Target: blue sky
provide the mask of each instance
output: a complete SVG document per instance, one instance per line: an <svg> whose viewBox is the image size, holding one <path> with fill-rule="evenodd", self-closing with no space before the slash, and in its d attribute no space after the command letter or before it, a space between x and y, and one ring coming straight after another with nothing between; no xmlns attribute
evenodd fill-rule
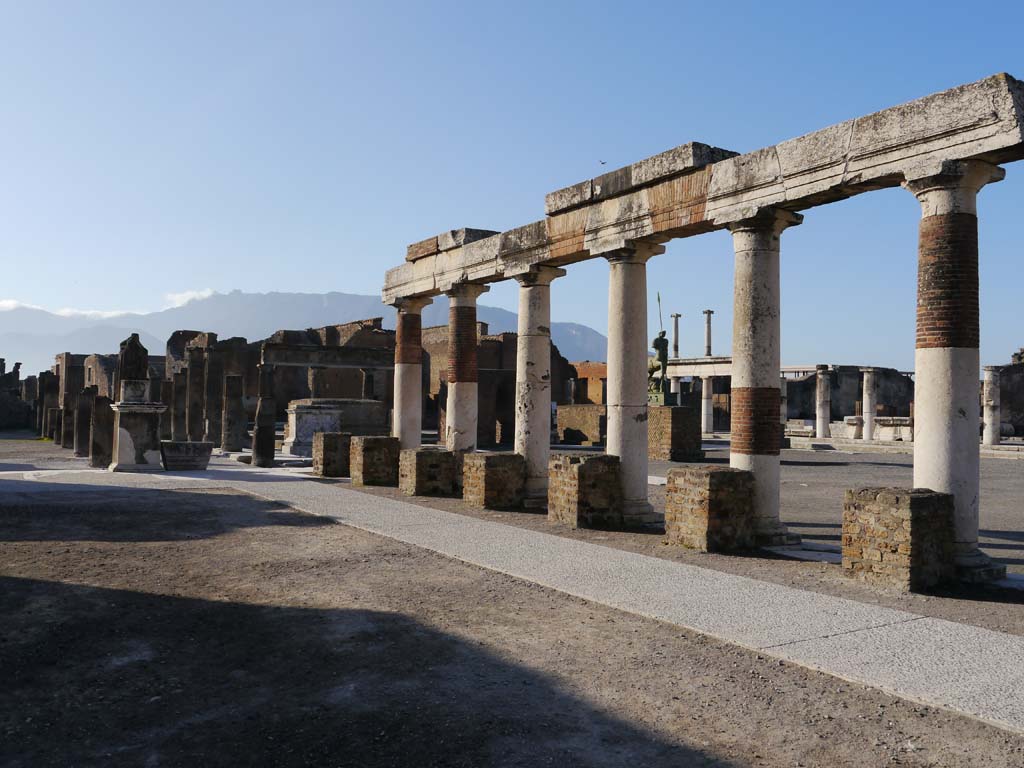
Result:
<svg viewBox="0 0 1024 768"><path fill-rule="evenodd" d="M542 218L544 193L694 139L744 152L1001 71L1024 77L1024 3L621 3L395 3L39 2L0 2L0 257L4 265L0 298L53 308L152 310L168 305L168 295L206 290L379 292L385 268L401 262L406 244L451 227L506 229ZM805 223L783 235L783 363L828 362L912 366L918 203L904 190L888 190L806 212ZM1020 306L1022 245L1017 221L1024 196L1024 175L1011 165L1006 180L981 192L982 359L1002 363L1024 342ZM683 352L701 352L701 308L715 308L716 350L726 352L731 338L732 250L727 233L682 240L650 263L651 335L657 330L656 289L669 311L683 312ZM606 328L607 265L597 261L574 266L553 288L553 319ZM515 287L495 286L483 301L515 310Z"/></svg>

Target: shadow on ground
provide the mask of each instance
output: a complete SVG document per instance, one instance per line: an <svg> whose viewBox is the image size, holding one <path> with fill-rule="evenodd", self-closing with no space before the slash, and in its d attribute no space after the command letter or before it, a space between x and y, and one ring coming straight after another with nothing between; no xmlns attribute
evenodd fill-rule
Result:
<svg viewBox="0 0 1024 768"><path fill-rule="evenodd" d="M16 578L0 578L0 612L6 617L0 659L5 679L0 694L0 765L44 766L91 765L198 765L467 766L726 766L725 762L665 740L603 712L561 688L556 681L398 614L361 610L324 610L219 602Z"/></svg>

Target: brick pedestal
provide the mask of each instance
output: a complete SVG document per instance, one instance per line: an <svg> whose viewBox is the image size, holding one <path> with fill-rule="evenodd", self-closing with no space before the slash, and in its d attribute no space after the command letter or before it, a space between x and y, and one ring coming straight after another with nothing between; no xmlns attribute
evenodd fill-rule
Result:
<svg viewBox="0 0 1024 768"><path fill-rule="evenodd" d="M338 432L318 432L313 434L313 443L312 456L314 473L319 476L326 477L348 477L350 473L350 464L351 434Z"/></svg>
<svg viewBox="0 0 1024 768"><path fill-rule="evenodd" d="M607 431L606 407L602 405L584 404L580 405L558 405L557 410L557 426L559 443L567 445L584 445L588 446L603 445Z"/></svg>
<svg viewBox="0 0 1024 768"><path fill-rule="evenodd" d="M752 548L756 542L756 530L753 504L754 480L752 472L713 465L670 469L667 478L665 529L668 542L705 552L727 552Z"/></svg>
<svg viewBox="0 0 1024 768"><path fill-rule="evenodd" d="M359 436L351 438L350 459L351 484L355 486L371 485L386 486L398 486L400 442L398 438L379 436Z"/></svg>
<svg viewBox="0 0 1024 768"><path fill-rule="evenodd" d="M560 454L551 457L549 462L548 495L548 520L577 528L623 528L620 466L618 457L605 455L585 456Z"/></svg>
<svg viewBox="0 0 1024 768"><path fill-rule="evenodd" d="M847 490L844 501L842 539L842 566L846 575L908 591L921 591L956 579L954 551L954 501L952 495L939 493L924 489L870 488L859 490Z"/></svg>
<svg viewBox="0 0 1024 768"><path fill-rule="evenodd" d="M525 461L521 455L508 453L468 453L463 458L463 499L473 505L491 509L515 509L522 505L525 478Z"/></svg>
<svg viewBox="0 0 1024 768"><path fill-rule="evenodd" d="M701 449L701 431L700 416L696 409L683 406L670 407L659 406L648 408L648 455L651 460L672 461L702 461L706 456Z"/></svg>
<svg viewBox="0 0 1024 768"><path fill-rule="evenodd" d="M452 496L456 494L459 456L454 452L432 447L411 448L400 451L398 488L406 495L413 496Z"/></svg>

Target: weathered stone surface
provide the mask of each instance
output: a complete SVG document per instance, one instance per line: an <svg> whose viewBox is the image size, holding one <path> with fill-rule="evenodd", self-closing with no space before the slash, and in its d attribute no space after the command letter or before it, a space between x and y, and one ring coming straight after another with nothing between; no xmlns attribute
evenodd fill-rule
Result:
<svg viewBox="0 0 1024 768"><path fill-rule="evenodd" d="M112 459L109 469L113 472L125 472L149 471L160 468L160 451L159 428L160 414L166 409L162 403L155 403L148 400L149 380L122 379L120 383L122 395L119 401L111 406L115 414Z"/></svg>
<svg viewBox="0 0 1024 768"><path fill-rule="evenodd" d="M273 394L274 368L268 365L259 365L259 372L258 399L252 435L252 465L260 467L272 467L274 463L276 432L276 405Z"/></svg>
<svg viewBox="0 0 1024 768"><path fill-rule="evenodd" d="M90 428L93 404L97 396L97 387L94 385L83 389L77 398L75 412L74 447L74 456L79 457L88 457L90 452Z"/></svg>
<svg viewBox="0 0 1024 768"><path fill-rule="evenodd" d="M557 454L549 459L548 492L548 520L575 528L602 528L615 529L623 527L620 463L618 456L602 455L589 456Z"/></svg>
<svg viewBox="0 0 1024 768"><path fill-rule="evenodd" d="M397 438L382 436L356 436L351 438L350 462L351 482L354 486L374 485L379 486L398 486L400 444Z"/></svg>
<svg viewBox="0 0 1024 768"><path fill-rule="evenodd" d="M187 368L186 373L187 401L186 406L186 430L188 439L192 441L202 441L204 433L204 374L205 362L204 348L197 346L191 346L186 349Z"/></svg>
<svg viewBox="0 0 1024 768"><path fill-rule="evenodd" d="M162 379L159 383L159 400L165 407L165 411L161 414L160 423L160 436L161 440L172 440L172 428L173 414L172 410L174 402L174 381L170 379Z"/></svg>
<svg viewBox="0 0 1024 768"><path fill-rule="evenodd" d="M171 439L175 441L183 441L187 439L187 371L181 371L173 374L172 386L173 390L173 401L171 405Z"/></svg>
<svg viewBox="0 0 1024 768"><path fill-rule="evenodd" d="M435 447L422 447L402 450L400 454L399 471L399 489L407 496L451 496L456 494L458 485L458 474L462 457L454 452Z"/></svg>
<svg viewBox="0 0 1024 768"><path fill-rule="evenodd" d="M557 405L557 427L559 444L595 446L604 444L607 432L607 426L606 405L585 404L581 405Z"/></svg>
<svg viewBox="0 0 1024 768"><path fill-rule="evenodd" d="M700 415L695 408L683 406L654 406L648 408L648 455L651 460L670 461L701 461L706 457L701 447L701 432Z"/></svg>
<svg viewBox="0 0 1024 768"><path fill-rule="evenodd" d="M727 552L748 549L755 545L755 523L753 503L754 487L753 473L716 465L699 466L670 469L667 479L665 517L665 530L668 543L708 552Z"/></svg>
<svg viewBox="0 0 1024 768"><path fill-rule="evenodd" d="M284 452L294 456L311 456L313 449L313 436L319 432L345 432L352 435L386 435L389 431L387 420L388 411L385 403L378 400L365 399L326 398L322 399L304 399L291 401L287 410L288 423L287 436L283 446Z"/></svg>
<svg viewBox="0 0 1024 768"><path fill-rule="evenodd" d="M350 468L351 434L338 432L316 432L313 438L312 458L314 474L324 477L350 477Z"/></svg>
<svg viewBox="0 0 1024 768"><path fill-rule="evenodd" d="M223 388L224 368L222 355L216 347L211 346L205 350L204 373L204 413L203 417L204 429L203 442L210 442L219 448L222 435L223 399Z"/></svg>
<svg viewBox="0 0 1024 768"><path fill-rule="evenodd" d="M90 426L90 438L89 463L91 467L107 469L112 462L115 415L112 408L113 402L109 397L97 396L93 402Z"/></svg>
<svg viewBox="0 0 1024 768"><path fill-rule="evenodd" d="M842 566L846 575L905 591L923 591L957 579L954 552L954 504L952 496L923 489L869 488L858 490L847 490L844 498L842 540Z"/></svg>
<svg viewBox="0 0 1024 768"><path fill-rule="evenodd" d="M476 506L491 509L517 509L522 505L526 473L525 462L521 455L510 453L479 453L466 453L463 457L462 493L465 501Z"/></svg>
<svg viewBox="0 0 1024 768"><path fill-rule="evenodd" d="M55 407L48 409L48 421L49 437L56 445L60 445L62 433L62 426L63 410L60 408Z"/></svg>
<svg viewBox="0 0 1024 768"><path fill-rule="evenodd" d="M273 342L263 342L261 349L261 360L264 365L309 367L318 366L333 368L361 368L390 369L394 367L394 354L392 349L337 346L320 346L309 344L293 344Z"/></svg>
<svg viewBox="0 0 1024 768"><path fill-rule="evenodd" d="M451 230L415 243L408 246L406 260L412 262L424 257L451 250L475 241L488 238L499 233L495 231L469 228Z"/></svg>
<svg viewBox="0 0 1024 768"><path fill-rule="evenodd" d="M237 452L243 450L247 436L247 425L248 421L244 406L243 396L244 390L244 378L240 375L227 375L224 381L222 419L222 428L221 447L223 451Z"/></svg>
<svg viewBox="0 0 1024 768"><path fill-rule="evenodd" d="M214 446L212 442L196 442L160 441L160 454L164 469L168 471L199 471L207 469Z"/></svg>

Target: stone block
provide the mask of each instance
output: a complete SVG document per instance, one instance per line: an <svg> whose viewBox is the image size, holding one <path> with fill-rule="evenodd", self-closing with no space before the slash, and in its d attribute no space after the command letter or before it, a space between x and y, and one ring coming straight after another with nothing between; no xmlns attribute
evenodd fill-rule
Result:
<svg viewBox="0 0 1024 768"><path fill-rule="evenodd" d="M185 471L206 470L210 460L214 443L208 442L170 441L166 440L160 442L160 450L162 465L166 471Z"/></svg>
<svg viewBox="0 0 1024 768"><path fill-rule="evenodd" d="M355 486L373 485L382 486L398 486L400 443L398 438L382 436L355 436L351 438L350 461L351 483Z"/></svg>
<svg viewBox="0 0 1024 768"><path fill-rule="evenodd" d="M670 469L667 478L665 518L665 527L667 542L706 552L727 552L748 549L755 545L755 523L753 505L754 485L752 472L717 465L702 465Z"/></svg>
<svg viewBox="0 0 1024 768"><path fill-rule="evenodd" d="M490 509L516 509L522 505L526 473L525 460L521 455L513 453L493 453L479 452L465 454L462 461L463 467L463 499L473 505Z"/></svg>
<svg viewBox="0 0 1024 768"><path fill-rule="evenodd" d="M623 528L621 478L619 457L607 455L583 456L579 455L557 454L550 458L548 466L548 521L567 525L572 528Z"/></svg>
<svg viewBox="0 0 1024 768"><path fill-rule="evenodd" d="M350 477L350 456L352 435L348 433L336 432L318 432L313 434L313 448L312 453L314 474L324 477Z"/></svg>
<svg viewBox="0 0 1024 768"><path fill-rule="evenodd" d="M701 431L700 414L696 408L684 406L656 406L648 408L648 455L651 460L668 461L702 461L706 456L701 449Z"/></svg>
<svg viewBox="0 0 1024 768"><path fill-rule="evenodd" d="M431 447L401 450L399 466L399 488L407 496L451 496L456 494L458 486L458 473L461 463L461 456L452 451Z"/></svg>
<svg viewBox="0 0 1024 768"><path fill-rule="evenodd" d="M846 491L843 510L842 545L842 564L845 575L905 591L923 591L955 580L956 574L954 555L954 504L952 495L939 493L926 489L869 488Z"/></svg>
<svg viewBox="0 0 1024 768"><path fill-rule="evenodd" d="M589 404L579 405L557 405L557 426L559 443L566 445L576 445L595 446L604 444L607 428L606 407L603 405Z"/></svg>

